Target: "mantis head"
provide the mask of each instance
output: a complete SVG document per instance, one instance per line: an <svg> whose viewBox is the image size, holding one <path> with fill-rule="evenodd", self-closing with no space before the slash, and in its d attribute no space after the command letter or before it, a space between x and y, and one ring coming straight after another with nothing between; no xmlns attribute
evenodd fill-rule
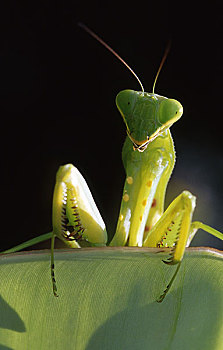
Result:
<svg viewBox="0 0 223 350"><path fill-rule="evenodd" d="M129 137L133 143L133 148L141 152L145 150L149 143L153 141L163 131L171 126L176 121L180 118L183 112L183 107L178 101L160 96L154 93L156 82L163 65L165 61L170 48L170 41L166 49L155 78L153 85L152 94L145 93L142 83L136 74L128 64L121 58L117 52L116 52L94 32L82 23L78 23L81 27L99 42L127 67L137 80L141 88L141 92L130 90L124 90L119 93L116 98L116 104L123 118L127 128L127 132Z"/></svg>
<svg viewBox="0 0 223 350"><path fill-rule="evenodd" d="M150 142L152 142L163 131L168 128L182 116L183 108L181 104L176 100L163 97L153 93L152 94L130 90L123 90L116 96L116 103L126 125L127 129L127 134L133 143L133 147L139 151L144 151Z"/></svg>

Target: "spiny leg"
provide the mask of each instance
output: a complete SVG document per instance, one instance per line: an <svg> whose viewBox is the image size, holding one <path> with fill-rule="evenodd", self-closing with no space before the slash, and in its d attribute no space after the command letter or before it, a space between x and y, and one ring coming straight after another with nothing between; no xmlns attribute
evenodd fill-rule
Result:
<svg viewBox="0 0 223 350"><path fill-rule="evenodd" d="M53 293L55 297L56 297L60 296L57 294L57 289L55 275L55 271L54 254L54 245L56 236L53 232L52 234L51 241L51 276L53 289ZM78 248L80 247L76 240L71 237L71 238L68 236L66 243L70 248Z"/></svg>
<svg viewBox="0 0 223 350"><path fill-rule="evenodd" d="M177 267L174 274L171 279L167 286L163 292L157 299L156 301L159 303L161 303L164 299L166 295L170 289L176 277L178 272L181 265L181 263L178 263Z"/></svg>
<svg viewBox="0 0 223 350"><path fill-rule="evenodd" d="M106 245L107 239L107 235L104 223L85 180L78 170L71 164L67 164L60 167L57 173L56 186L55 184L53 203L53 230L55 235L71 247L74 248L80 247L74 240L79 234L87 241L91 244L102 245ZM74 233L73 234L69 227L73 227Z"/></svg>
<svg viewBox="0 0 223 350"><path fill-rule="evenodd" d="M190 233L191 221L192 216L195 206L195 197L191 195L188 191L184 191L173 201L153 228L148 232L145 240L144 241L143 246L154 247L171 247L170 255L167 259L163 260L164 263L173 265L174 264L178 264L177 268L173 276L165 289L156 301L162 302L173 283L176 277L180 267L180 263L183 257L188 237Z"/></svg>
<svg viewBox="0 0 223 350"><path fill-rule="evenodd" d="M144 246L153 247L171 247L170 256L165 260L163 262L170 265L179 264L171 280L164 291L157 300L158 302L162 302L174 281L180 268L180 263L183 259L185 248L190 245L190 243L199 228L207 232L220 239L223 240L223 234L220 232L209 226L197 221L191 223L193 213L195 206L195 197L191 195L189 191L185 191L173 201L153 228L149 231L143 244Z"/></svg>
<svg viewBox="0 0 223 350"><path fill-rule="evenodd" d="M171 264L175 264L181 261L183 256L187 241L190 230L191 222L192 215L195 207L195 197L191 193L187 191L183 191L178 197L174 199L158 221L153 227L147 234L143 243L143 246L150 247L168 247L172 248L171 250L170 257L166 261L166 263Z"/></svg>
<svg viewBox="0 0 223 350"><path fill-rule="evenodd" d="M71 234L68 228L69 221L67 217L67 189L68 187L66 183L62 182L60 184L56 184L54 194L54 201L57 200L57 205L54 205L53 210L54 208L53 215L53 229L51 241L51 276L53 288L53 292L54 296L58 297L55 276L54 251L55 236L59 238L67 245L71 248L81 248L77 242L74 237L75 231ZM56 210L56 215L54 214Z"/></svg>
<svg viewBox="0 0 223 350"><path fill-rule="evenodd" d="M52 233L51 244L51 276L53 288L53 293L55 297L58 297L57 290L56 282L55 277L54 260L54 249L55 235L56 234Z"/></svg>
<svg viewBox="0 0 223 350"><path fill-rule="evenodd" d="M54 190L53 203L53 231L51 245L51 275L54 295L58 297L54 271L54 242L56 236L65 243L69 248L80 248L79 243L102 246L106 245L107 239L107 235L104 223L97 208L89 189L83 177L77 169L70 163L60 167L57 173L56 182Z"/></svg>
<svg viewBox="0 0 223 350"><path fill-rule="evenodd" d="M190 244L198 229L201 229L205 231L222 240L223 240L223 233L207 225L197 221L191 223L190 229L186 246L188 247ZM164 291L159 297L156 301L160 303L161 302L162 302L172 285L178 272L181 265L181 262L178 263L178 264L175 272L169 283Z"/></svg>

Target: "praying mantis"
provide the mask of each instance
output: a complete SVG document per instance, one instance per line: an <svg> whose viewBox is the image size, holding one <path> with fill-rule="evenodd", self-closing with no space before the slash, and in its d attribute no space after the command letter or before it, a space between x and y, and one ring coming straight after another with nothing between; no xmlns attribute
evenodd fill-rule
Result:
<svg viewBox="0 0 223 350"><path fill-rule="evenodd" d="M162 302L170 288L176 276L185 252L185 248L189 246L198 229L202 229L223 241L223 234L213 228L198 221L192 223L192 218L196 203L196 198L188 191L183 191L170 205L164 212L164 202L167 185L175 164L175 154L173 141L170 130L171 126L180 119L183 113L183 107L178 101L155 94L155 88L156 82L168 53L167 49L162 60L153 85L152 93L145 92L141 82L135 73L117 53L85 25L79 25L109 50L128 68L138 81L141 87L141 91L126 90L119 92L116 98L116 104L126 126L127 135L122 152L122 156L126 177L116 231L109 246L126 246L171 248L168 256L163 262L169 265L178 265L170 282L156 301ZM54 295L58 297L54 269L54 243L56 236L71 248L80 248L87 245L94 246L107 246L107 234L105 225L96 205L86 182L76 167L71 164L67 164L60 167L57 173L53 199L53 211L52 215L53 231L28 241L8 250L2 253L10 253L51 238L51 275Z"/></svg>

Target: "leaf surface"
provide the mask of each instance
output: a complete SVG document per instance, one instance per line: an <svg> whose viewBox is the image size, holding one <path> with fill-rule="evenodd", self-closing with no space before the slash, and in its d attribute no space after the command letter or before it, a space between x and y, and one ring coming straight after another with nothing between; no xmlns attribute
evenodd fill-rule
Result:
<svg viewBox="0 0 223 350"><path fill-rule="evenodd" d="M208 349L223 349L223 253L215 250L200 248L187 248L182 265L172 287L162 303L157 303L156 300L167 286L177 266L169 266L161 262L168 254L159 249L122 247L118 248L105 247L70 250L55 250L55 273L59 297L55 298L52 292L50 272L50 251L17 253L0 256L0 349L19 349L90 350L127 350Z"/></svg>

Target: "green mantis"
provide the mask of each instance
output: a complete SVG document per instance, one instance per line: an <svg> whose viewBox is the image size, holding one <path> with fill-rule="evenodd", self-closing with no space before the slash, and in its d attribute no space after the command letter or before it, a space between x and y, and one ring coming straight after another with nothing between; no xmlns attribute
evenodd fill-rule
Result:
<svg viewBox="0 0 223 350"><path fill-rule="evenodd" d="M216 230L200 222L192 222L192 218L195 207L196 198L188 191L183 191L170 205L164 212L164 202L167 185L175 164L175 154L173 140L169 128L182 117L183 107L178 101L161 96L154 92L156 81L167 54L165 54L155 79L152 93L145 92L139 79L129 66L105 43L94 33L82 24L81 26L121 60L130 70L140 83L141 91L126 90L119 92L116 98L116 103L127 129L127 135L122 152L122 158L126 173L126 177L116 231L109 246L167 247L171 248L168 258L163 262L170 265L178 264L172 279L166 289L156 301L161 302L170 288L182 261L185 249L190 243L198 229L202 229L223 240L223 234ZM5 252L8 253L47 239L52 235L51 254L51 272L54 296L58 296L54 272L54 241L56 236L71 248L79 248L86 245L97 246L105 246L107 242L107 235L105 226L87 185L84 179L77 169L71 163L60 167L57 173L53 199L53 232L32 240Z"/></svg>

